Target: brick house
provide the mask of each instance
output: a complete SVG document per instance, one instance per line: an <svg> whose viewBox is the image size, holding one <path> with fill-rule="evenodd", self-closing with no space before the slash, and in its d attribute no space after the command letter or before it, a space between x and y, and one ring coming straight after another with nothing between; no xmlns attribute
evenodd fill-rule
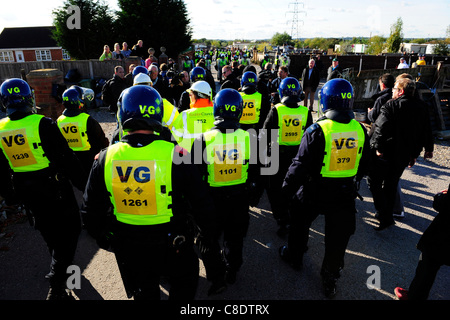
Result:
<svg viewBox="0 0 450 320"><path fill-rule="evenodd" d="M60 60L70 60L68 53L58 45L52 37L52 31L55 27L47 27L30 27L4 28L0 36L0 63L11 62L47 61Z"/></svg>

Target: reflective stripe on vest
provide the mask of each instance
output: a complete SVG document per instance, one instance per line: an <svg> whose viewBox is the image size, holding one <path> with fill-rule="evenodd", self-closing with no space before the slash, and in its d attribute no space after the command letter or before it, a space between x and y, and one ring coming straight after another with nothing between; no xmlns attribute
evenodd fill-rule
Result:
<svg viewBox="0 0 450 320"><path fill-rule="evenodd" d="M157 140L146 146L135 149L125 142L118 142L107 149L105 164L105 183L110 196L110 200L114 207L114 214L119 222L134 225L155 225L169 222L172 215L171 205L172 201L171 195L172 187L172 164L174 145L165 141Z"/></svg>
<svg viewBox="0 0 450 320"><path fill-rule="evenodd" d="M278 115L278 124L279 128L278 141L279 145L294 146L299 145L304 132L308 116L308 109L303 106L299 106L296 108L290 108L282 104L277 104L275 107L277 111Z"/></svg>
<svg viewBox="0 0 450 320"><path fill-rule="evenodd" d="M66 139L70 148L74 151L87 151L91 149L91 146L88 140L87 131L87 121L90 115L85 113L81 113L74 117L69 117L62 115L57 119L57 123L60 130L63 135Z"/></svg>
<svg viewBox="0 0 450 320"><path fill-rule="evenodd" d="M243 101L243 112L239 122L242 124L258 124L260 117L262 94L258 92L247 96L244 92L238 92L241 94Z"/></svg>
<svg viewBox="0 0 450 320"><path fill-rule="evenodd" d="M31 114L19 120L12 121L8 117L1 120L0 123L0 131L1 147L10 165L11 169L15 172L28 172L37 171L49 167L49 160L45 155L41 145L41 140L39 134L39 126L41 119L45 116L36 114Z"/></svg>
<svg viewBox="0 0 450 320"><path fill-rule="evenodd" d="M209 130L213 127L214 123L213 107L205 107L201 108L196 108L185 110L181 114L176 120L173 125L172 132L177 141L179 146L189 151L191 150L194 140L198 137L203 133Z"/></svg>
<svg viewBox="0 0 450 320"><path fill-rule="evenodd" d="M171 128L174 121L179 114L178 110L174 107L174 105L167 100L168 99L163 98L163 111L164 109L163 117L163 121L162 125L168 127L169 129Z"/></svg>
<svg viewBox="0 0 450 320"><path fill-rule="evenodd" d="M248 176L248 166L250 155L250 142L249 133L239 128L236 132L224 134L217 130L209 131L204 134L206 146L206 150L208 165L208 182L211 187L218 187L235 185L245 183Z"/></svg>
<svg viewBox="0 0 450 320"><path fill-rule="evenodd" d="M364 131L360 124L355 120L353 118L348 124L344 124L327 119L322 121L317 122L323 130L325 139L325 152L324 161L321 173L322 177L337 178L341 178L352 177L356 175L361 157L365 139Z"/></svg>

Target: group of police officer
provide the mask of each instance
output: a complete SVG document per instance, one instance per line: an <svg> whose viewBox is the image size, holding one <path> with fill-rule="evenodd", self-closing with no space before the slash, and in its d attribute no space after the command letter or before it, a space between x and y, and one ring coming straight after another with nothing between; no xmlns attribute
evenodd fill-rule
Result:
<svg viewBox="0 0 450 320"><path fill-rule="evenodd" d="M280 226L279 235L289 234L288 244L280 248L280 257L297 269L301 267L303 255L307 248L309 227L318 214L325 214L325 255L321 271L325 295L334 296L348 241L355 228L355 182L364 176L367 162L368 142L366 130L353 116L353 88L347 80L333 79L323 86L320 95L322 117L313 125L311 111L300 105L302 89L297 79L288 76L279 86L280 103L267 110L261 109L263 97L256 89L258 80L256 73L248 71L242 75L240 91L222 88L213 99L211 87L200 76L188 91L191 106L185 110L175 110L153 87L150 80L136 72L133 86L123 91L118 102L118 138L109 145L99 124L83 110L83 91L76 87L69 88L63 95L65 110L57 122L36 113L32 89L22 79L10 79L1 84L0 95L7 116L0 121L1 150L0 163L1 194L8 202L19 201L33 214L35 225L47 243L52 258L48 299L66 299L71 297L66 287L67 268L72 262L82 224L96 240L100 248L114 251L128 298L160 300L159 284L161 277L167 278L170 285L169 299L191 299L195 297L199 274L198 252L202 257L211 286L207 294L217 294L235 281L243 260L244 239L249 226L249 206L257 206L263 190L267 190L274 217ZM84 192L81 217L73 191L74 187ZM327 194L327 201L317 201L318 194ZM263 168L277 168L265 177ZM258 158L260 148L267 154L264 159Z"/></svg>

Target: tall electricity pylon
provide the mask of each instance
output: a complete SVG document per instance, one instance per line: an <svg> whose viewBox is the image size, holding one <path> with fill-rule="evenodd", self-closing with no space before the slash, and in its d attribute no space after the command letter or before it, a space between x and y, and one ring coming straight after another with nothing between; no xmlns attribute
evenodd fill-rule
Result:
<svg viewBox="0 0 450 320"><path fill-rule="evenodd" d="M304 21L303 20L299 20L299 13L304 13L306 16L306 11L302 10L300 12L299 8L299 4L300 6L301 4L304 9L304 3L303 3L296 1L289 4L290 9L292 4L294 6L293 11L289 11L285 13L288 14L293 14L292 20L288 20L286 24L291 23L291 37L293 40L296 39L298 40L300 36L299 27L299 22L301 22L303 26L304 25Z"/></svg>

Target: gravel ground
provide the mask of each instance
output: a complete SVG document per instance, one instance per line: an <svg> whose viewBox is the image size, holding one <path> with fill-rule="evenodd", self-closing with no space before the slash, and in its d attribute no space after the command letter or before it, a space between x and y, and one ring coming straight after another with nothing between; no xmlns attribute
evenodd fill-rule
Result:
<svg viewBox="0 0 450 320"><path fill-rule="evenodd" d="M398 220L395 226L376 233L372 227L376 225L371 195L364 180L360 192L365 201L357 200L357 226L355 235L351 238L345 259L345 267L338 285L336 300L395 300L393 291L396 286L408 287L417 264L419 253L415 246L421 235L436 214L432 208L432 195L448 187L450 180L450 141L436 141L434 156L431 160L418 159L414 167L406 169L401 181L407 215L403 220ZM276 236L276 224L272 216L266 194L257 207L251 208L250 228L244 243L244 262L236 283L228 287L223 293L210 297L206 294L209 287L203 268L196 298L201 303L209 300L247 302L251 301L300 300L324 300L319 273L324 251L324 225L322 216L315 220L311 228L308 252L305 256L303 269L299 272L293 270L278 258L278 248L287 241ZM13 223L4 230L0 242L0 300L44 300L49 287L43 276L48 272L49 259L45 244L37 231L33 230L26 222ZM81 289L73 291L76 298L82 300L127 300L113 253L98 248L93 240L83 231L80 237L78 249L74 262L82 271ZM430 300L450 300L450 269L444 266L439 273L430 296ZM101 108L89 112L98 120L109 138L116 125L114 116ZM370 288L366 285L374 267L380 271L379 286ZM162 285L162 300L167 299L166 288Z"/></svg>

